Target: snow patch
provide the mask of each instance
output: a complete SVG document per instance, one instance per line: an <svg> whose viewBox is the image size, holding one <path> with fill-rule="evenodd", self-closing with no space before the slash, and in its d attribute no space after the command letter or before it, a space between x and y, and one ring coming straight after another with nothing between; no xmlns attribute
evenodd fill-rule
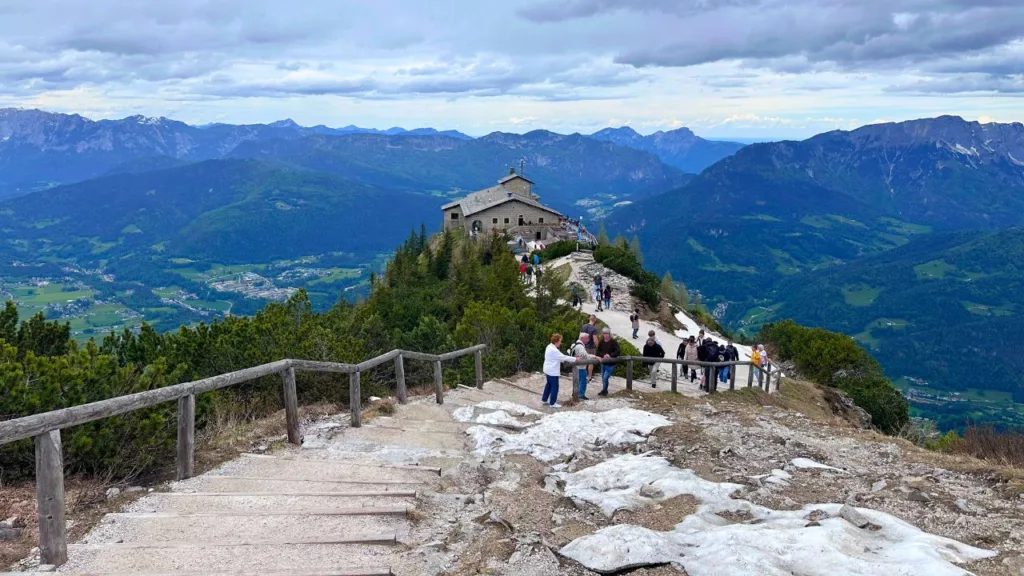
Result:
<svg viewBox="0 0 1024 576"><path fill-rule="evenodd" d="M979 156L979 154L973 146L969 149L965 147L958 143L957 143L951 148L955 151L961 154L971 156Z"/></svg>
<svg viewBox="0 0 1024 576"><path fill-rule="evenodd" d="M464 406L456 409L452 414L454 419L460 422L469 422L473 421L475 414L475 408L471 406Z"/></svg>
<svg viewBox="0 0 1024 576"><path fill-rule="evenodd" d="M797 468L808 469L808 468L815 469L823 469L846 473L846 471L817 462L808 458L796 458L791 461L791 465Z"/></svg>
<svg viewBox="0 0 1024 576"><path fill-rule="evenodd" d="M1021 161L1016 159L1012 154L1013 153L1008 153L1008 156L1012 163L1018 166L1020 166L1024 167L1024 162Z"/></svg>
<svg viewBox="0 0 1024 576"><path fill-rule="evenodd" d="M523 429L531 425L529 423L521 422L504 411L499 410L490 413L482 414L476 417L475 422L482 424L518 429Z"/></svg>
<svg viewBox="0 0 1024 576"><path fill-rule="evenodd" d="M611 573L628 568L673 562L682 565L690 576L710 576L724 574L741 574L827 576L872 576L880 574L928 574L932 576L965 576L969 573L954 564L994 557L995 553L927 533L886 513L867 509L856 509L880 530L860 529L837 515L842 504L810 505L795 511L776 511L743 502L755 518L754 522L732 523L710 512L708 506L683 520L673 531L659 532L631 525L615 525L575 540L561 549L560 553L599 573ZM814 510L821 510L834 517L820 520L817 526L808 526L807 516Z"/></svg>
<svg viewBox="0 0 1024 576"><path fill-rule="evenodd" d="M502 410L514 416L539 416L544 413L516 403L505 401L488 400L477 404L476 407L491 410Z"/></svg>
<svg viewBox="0 0 1024 576"><path fill-rule="evenodd" d="M584 412L561 412L544 417L520 434L508 433L485 426L473 426L466 431L475 441L477 454L483 456L508 452L520 452L529 454L539 460L548 462L569 456L588 445L598 447L604 445L620 446L644 442L655 429L670 425L671 421L662 416L630 408L621 408L598 413Z"/></svg>
<svg viewBox="0 0 1024 576"><path fill-rule="evenodd" d="M665 458L643 455L622 455L574 473L561 473L553 474L566 482L564 492L566 496L595 504L610 518L618 509L635 510L652 501L668 499L684 494L692 495L703 503L730 501L730 495L744 486L738 484L710 482L699 477L692 470L675 468ZM649 498L640 495L641 488L650 484L660 496Z"/></svg>

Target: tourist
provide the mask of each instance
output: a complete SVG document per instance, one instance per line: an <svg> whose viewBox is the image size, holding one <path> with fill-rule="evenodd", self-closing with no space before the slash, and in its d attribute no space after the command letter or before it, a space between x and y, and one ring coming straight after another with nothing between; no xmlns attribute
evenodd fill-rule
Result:
<svg viewBox="0 0 1024 576"><path fill-rule="evenodd" d="M766 389L770 389L771 381L771 367L769 357L767 352L763 344L758 346L760 361L760 369L765 373L767 382L765 383Z"/></svg>
<svg viewBox="0 0 1024 576"><path fill-rule="evenodd" d="M733 344L731 340L728 340L725 348L723 349L722 356L725 362L730 362L737 361L739 358L738 351ZM734 366L724 366L720 374L720 381L723 383L727 383L734 369Z"/></svg>
<svg viewBox="0 0 1024 576"><path fill-rule="evenodd" d="M582 303L578 291L578 287L574 282L571 287L572 305L573 309L581 307Z"/></svg>
<svg viewBox="0 0 1024 576"><path fill-rule="evenodd" d="M532 285L533 281L533 273L534 271L533 266L528 264L526 267L526 285Z"/></svg>
<svg viewBox="0 0 1024 576"><path fill-rule="evenodd" d="M533 262L535 266L539 266L540 262L540 258L539 253L535 252L533 255Z"/></svg>
<svg viewBox="0 0 1024 576"><path fill-rule="evenodd" d="M654 330L649 330L648 337L642 352L643 356L649 358L665 358L665 352L660 340L657 338ZM651 374L651 382L652 388L656 388L658 364L657 362L644 362L650 368Z"/></svg>
<svg viewBox="0 0 1024 576"><path fill-rule="evenodd" d="M521 282L526 282L526 277L527 265L525 262L521 262L519 266L519 269Z"/></svg>
<svg viewBox="0 0 1024 576"><path fill-rule="evenodd" d="M587 360L595 357L586 350L591 340L590 334L586 332L581 332L578 339L570 349L569 354L578 360ZM588 380L588 369L591 365L581 365L576 367L578 375L578 396L580 400L589 400L586 395L586 391Z"/></svg>
<svg viewBox="0 0 1024 576"><path fill-rule="evenodd" d="M604 287L604 308L609 311L611 311L612 288L609 284Z"/></svg>
<svg viewBox="0 0 1024 576"><path fill-rule="evenodd" d="M761 358L760 351L761 345L755 345L752 349L751 359L752 365L753 375L753 379L758 381L760 385L760 372Z"/></svg>
<svg viewBox="0 0 1024 576"><path fill-rule="evenodd" d="M611 336L610 328L604 327L602 334L602 340L597 344L596 351L596 355L603 360L610 360L620 357L620 350L618 342ZM611 363L604 363L602 366L602 391L597 395L602 396L608 396L609 380L615 368L615 364Z"/></svg>
<svg viewBox="0 0 1024 576"><path fill-rule="evenodd" d="M720 362L720 348L718 342L709 338L705 355L708 362ZM705 373L705 391L710 392L716 386L715 382L718 374L718 367L714 366L707 366Z"/></svg>
<svg viewBox="0 0 1024 576"><path fill-rule="evenodd" d="M560 367L560 363L565 362L574 362L576 358L561 353L559 347L562 342L562 338L561 334L556 333L551 336L550 342L545 351L543 370L546 378L546 382L542 397L542 403L549 404L551 408L558 408L562 407L557 403L557 398L559 389Z"/></svg>
<svg viewBox="0 0 1024 576"><path fill-rule="evenodd" d="M602 311L602 300L603 294L600 275L594 277L593 289L592 289L594 298L598 311Z"/></svg>
<svg viewBox="0 0 1024 576"><path fill-rule="evenodd" d="M638 307L634 309L633 313L630 317L631 324L632 330L632 339L638 339L638 333L640 326L640 320L639 311Z"/></svg>
<svg viewBox="0 0 1024 576"><path fill-rule="evenodd" d="M587 353L595 356L598 337L597 318L595 315L591 314L587 323L585 323L581 329L581 332L588 334L589 338L587 342L584 342ZM594 365L588 365L587 368L588 372L588 376L592 377L594 369Z"/></svg>
<svg viewBox="0 0 1024 576"><path fill-rule="evenodd" d="M684 365L684 370L689 366L690 374L690 382L693 383L697 377L697 365L695 364L699 359L699 346L695 340L694 336L690 336L686 344L683 359L690 364Z"/></svg>

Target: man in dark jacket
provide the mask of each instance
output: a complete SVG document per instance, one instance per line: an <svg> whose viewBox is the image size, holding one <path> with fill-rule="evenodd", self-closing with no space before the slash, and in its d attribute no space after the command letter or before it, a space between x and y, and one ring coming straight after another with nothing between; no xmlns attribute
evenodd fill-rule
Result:
<svg viewBox="0 0 1024 576"><path fill-rule="evenodd" d="M706 346L706 354L707 362L720 362L720 350L717 342L709 339L709 342ZM719 370L715 367L709 367L706 369L705 386L705 391L710 391L716 378Z"/></svg>
<svg viewBox="0 0 1024 576"><path fill-rule="evenodd" d="M612 337L609 328L605 327L602 332L602 336L596 347L596 356L604 360L618 358L620 355L620 350L618 342ZM616 364L607 363L602 365L602 391L597 395L602 396L608 396L609 381Z"/></svg>
<svg viewBox="0 0 1024 576"><path fill-rule="evenodd" d="M653 330L649 332L649 337L646 342L642 352L642 356L649 358L665 358L665 350L655 336ZM652 388L656 388L658 362L645 362L645 365L650 368L651 374L651 382Z"/></svg>
<svg viewBox="0 0 1024 576"><path fill-rule="evenodd" d="M728 362L737 361L739 357L738 351L730 340L727 343L721 354L723 361ZM733 366L727 366L721 369L720 380L723 383L728 383L731 373L734 368Z"/></svg>

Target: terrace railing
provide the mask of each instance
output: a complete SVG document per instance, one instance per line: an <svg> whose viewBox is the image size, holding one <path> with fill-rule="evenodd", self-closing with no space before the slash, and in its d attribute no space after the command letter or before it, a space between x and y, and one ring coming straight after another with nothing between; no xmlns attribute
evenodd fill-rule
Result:
<svg viewBox="0 0 1024 576"><path fill-rule="evenodd" d="M679 366L690 367L717 368L743 366L748 366L747 387L752 387L754 383L754 374L757 373L757 387L767 392L771 391L772 377L775 376L775 389L778 390L781 384L781 379L771 365L759 366L750 361L711 362L689 361L672 358L653 358L641 356L622 356L612 359L599 359L581 360L571 363L574 366L621 364L626 364L626 389L631 391L633 387L634 373L634 362L646 363L671 364L671 375L670 379L672 392L678 392ZM572 368L573 387L572 394L574 399L578 399L579 370ZM708 378L708 393L718 392L718 382L717 378ZM736 370L732 368L729 372L729 389L734 391L736 382Z"/></svg>
<svg viewBox="0 0 1024 576"><path fill-rule="evenodd" d="M295 371L340 373L349 375L351 426L361 427L361 373L386 363L393 361L397 384L396 394L400 403L407 403L404 359L432 362L434 366L434 385L437 404L444 402L443 372L442 363L472 354L475 358L475 381L477 389L483 387L482 354L487 345L478 345L440 355L400 350L394 350L358 364L351 364L287 359L199 380L0 422L0 446L32 437L35 443L36 483L41 563L59 566L67 562L67 535L61 429L67 428L172 401L178 401L177 438L177 480L193 477L195 456L195 401L197 395L275 374L281 374L288 442L297 445L301 443Z"/></svg>

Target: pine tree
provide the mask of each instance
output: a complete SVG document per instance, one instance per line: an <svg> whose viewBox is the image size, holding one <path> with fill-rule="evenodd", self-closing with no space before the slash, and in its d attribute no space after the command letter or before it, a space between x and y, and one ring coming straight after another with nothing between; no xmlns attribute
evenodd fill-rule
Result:
<svg viewBox="0 0 1024 576"><path fill-rule="evenodd" d="M611 245L611 243L607 231L603 222L599 225L599 230L597 239L599 246L607 246Z"/></svg>
<svg viewBox="0 0 1024 576"><path fill-rule="evenodd" d="M629 244L623 236L620 234L614 238L613 244L616 248L625 249L629 249Z"/></svg>
<svg viewBox="0 0 1024 576"><path fill-rule="evenodd" d="M686 310L689 308L689 298L687 289L684 283L680 282L676 284L677 291L677 295L678 299L677 304L681 309Z"/></svg>
<svg viewBox="0 0 1024 576"><path fill-rule="evenodd" d="M643 266L643 257L640 245L639 238L635 235L630 242L630 248L639 264Z"/></svg>
<svg viewBox="0 0 1024 576"><path fill-rule="evenodd" d="M661 292L663 297L673 304L679 305L678 298L678 291L670 273L671 272L666 272L663 277L661 283Z"/></svg>

